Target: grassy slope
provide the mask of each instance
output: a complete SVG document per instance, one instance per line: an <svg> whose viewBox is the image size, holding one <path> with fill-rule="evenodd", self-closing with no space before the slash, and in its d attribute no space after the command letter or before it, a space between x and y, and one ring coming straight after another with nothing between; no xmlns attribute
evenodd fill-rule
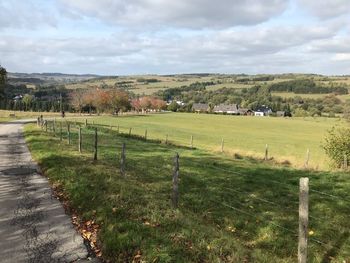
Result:
<svg viewBox="0 0 350 263"><path fill-rule="evenodd" d="M138 254L148 262L296 262L297 244L298 177L309 176L311 180L311 189L343 197L348 196L350 185L347 174L337 173L332 174L300 171L279 167L274 167L261 163L243 159L233 160L221 155L215 155L199 150L192 150L125 137L109 131L99 132L99 161L92 162L92 130L83 129L83 154L77 153L77 138L76 129L72 127L73 137L73 146L68 146L66 141L60 142L58 138L45 134L32 125L28 125L25 130L26 138L33 155L53 183L59 184L71 201L72 205L85 220L94 219L102 226L99 234L104 257L114 262L130 261ZM314 232L313 238L321 240L326 244L322 246L310 240L310 262L329 262L331 256L337 262L350 259L349 222L349 202L311 192L310 201L311 220L310 227ZM180 204L177 210L170 208L172 161L175 151L180 152ZM126 142L127 154L127 177L122 179L119 173L118 157L122 142Z"/></svg>
<svg viewBox="0 0 350 263"><path fill-rule="evenodd" d="M225 144L225 151L229 156L234 152L238 152L257 157L262 157L265 149L265 144L269 144L269 154L279 161L288 160L300 167L304 164L307 148L309 148L311 153L310 165L313 167L323 168L327 168L327 162L321 145L327 130L334 126L344 125L339 119L317 118L272 118L246 117L203 114L190 114L180 113L176 114L161 114L144 116L124 117L99 117L94 119L95 123L110 125L120 125L122 130L127 131L130 126L133 134L143 135L147 127L149 138L165 140L166 133L171 141L184 145L189 145L190 141L190 136L194 135L194 146L202 149L219 151L222 138L224 138Z"/></svg>

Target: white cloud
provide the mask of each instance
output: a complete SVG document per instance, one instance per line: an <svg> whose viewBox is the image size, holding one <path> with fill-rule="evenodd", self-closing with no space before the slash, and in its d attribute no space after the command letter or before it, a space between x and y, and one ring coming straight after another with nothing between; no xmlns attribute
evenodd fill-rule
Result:
<svg viewBox="0 0 350 263"><path fill-rule="evenodd" d="M288 67L299 66L301 59L295 52L299 52L312 41L326 41L334 36L335 32L334 28L318 26L306 26L302 27L290 26L283 27L258 25L251 27L231 29L215 30L200 34L164 33L140 34L123 32L102 38L97 36L66 38L28 37L4 36L0 40L0 57L7 63L12 63L14 69L19 67L19 71L27 71L27 68L23 68L23 59L42 71L57 71L58 67L75 72L88 72L118 74L118 70L122 70L122 73L151 73L155 71L164 73L179 72L217 71L230 72L238 71L257 72L263 61L266 67L281 69L282 61L288 60Z"/></svg>
<svg viewBox="0 0 350 263"><path fill-rule="evenodd" d="M1 13L0 18L0 29L9 28L15 28L34 29L45 26L53 27L57 26L57 18L53 11L47 9L41 5L40 1L26 0L27 1L15 0L8 1L4 0L0 0L0 9Z"/></svg>
<svg viewBox="0 0 350 263"><path fill-rule="evenodd" d="M333 18L337 17L341 15L349 15L350 13L350 1L348 0L298 0L301 7L305 7L310 13L322 19L326 19Z"/></svg>
<svg viewBox="0 0 350 263"><path fill-rule="evenodd" d="M288 0L267 0L263 1L257 0L221 0L217 1L207 0L178 0L174 1L164 0L96 0L77 0L73 1L67 0L59 0L61 4L71 13L74 9L77 13L92 17L98 18L106 22L127 26L141 27L144 28L148 26L157 27L165 27L202 28L218 28L229 27L239 25L251 25L260 23L280 14L284 11L287 6Z"/></svg>
<svg viewBox="0 0 350 263"><path fill-rule="evenodd" d="M350 53L337 53L333 58L334 61L349 61L350 63Z"/></svg>

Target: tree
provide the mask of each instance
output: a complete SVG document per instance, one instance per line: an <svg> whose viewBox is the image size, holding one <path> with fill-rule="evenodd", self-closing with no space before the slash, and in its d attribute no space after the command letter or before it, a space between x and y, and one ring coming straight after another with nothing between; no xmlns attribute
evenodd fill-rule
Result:
<svg viewBox="0 0 350 263"><path fill-rule="evenodd" d="M111 113L112 109L112 97L110 92L105 90L97 89L96 94L96 96L93 102L93 104L96 108L98 112L98 113L110 111Z"/></svg>
<svg viewBox="0 0 350 263"><path fill-rule="evenodd" d="M84 100L85 90L81 89L78 89L71 93L70 92L69 98L70 96L70 102L74 109L80 113L82 112L82 109L84 105Z"/></svg>
<svg viewBox="0 0 350 263"><path fill-rule="evenodd" d="M3 68L0 64L0 99L2 100L4 97L5 87L7 80L7 72L5 68Z"/></svg>
<svg viewBox="0 0 350 263"><path fill-rule="evenodd" d="M129 96L127 92L120 90L112 90L110 91L109 92L111 101L110 102L114 113L117 113L122 110L122 111L126 111L130 109L131 107L129 99Z"/></svg>
<svg viewBox="0 0 350 263"><path fill-rule="evenodd" d="M83 96L83 102L84 106L88 108L89 114L91 114L92 110L92 108L95 108L94 101L96 97L96 90L88 90L90 91L86 91Z"/></svg>
<svg viewBox="0 0 350 263"><path fill-rule="evenodd" d="M344 161L344 159L345 155L347 160L350 160L350 129L346 128L342 128L336 129L334 128L330 130L326 136L325 141L323 147L327 155L331 160L332 161L334 166L337 167L341 167L341 166Z"/></svg>
<svg viewBox="0 0 350 263"><path fill-rule="evenodd" d="M143 112L149 109L151 105L151 102L149 97L144 97L140 98L140 105Z"/></svg>
<svg viewBox="0 0 350 263"><path fill-rule="evenodd" d="M34 96L32 95L26 94L22 99L22 101L25 105L25 110L27 111L29 110L29 106L31 105L34 100Z"/></svg>
<svg viewBox="0 0 350 263"><path fill-rule="evenodd" d="M176 102L177 101L173 101L172 103L171 101L171 105L170 103L167 108L168 108L168 110L175 112L178 110L179 106Z"/></svg>
<svg viewBox="0 0 350 263"><path fill-rule="evenodd" d="M135 109L138 113L141 109L141 107L139 98L135 98L137 99L133 99L131 102L131 105L133 109Z"/></svg>

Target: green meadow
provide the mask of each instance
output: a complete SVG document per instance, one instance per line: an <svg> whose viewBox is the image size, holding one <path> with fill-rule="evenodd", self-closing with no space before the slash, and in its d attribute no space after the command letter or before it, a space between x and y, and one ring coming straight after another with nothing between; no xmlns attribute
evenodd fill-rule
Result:
<svg viewBox="0 0 350 263"><path fill-rule="evenodd" d="M222 138L224 141L224 154L231 157L237 154L263 159L267 143L269 157L278 162L289 163L297 167L303 167L306 159L307 148L310 150L310 156L309 167L317 169L328 169L330 164L323 150L322 145L327 131L333 127L338 127L346 125L343 121L337 118L288 118L266 117L238 116L203 114L175 113L166 113L162 114L150 114L139 116L126 116L118 117L104 116L88 118L88 122L98 124L112 126L115 130L119 124L120 131L128 132L131 127L131 133L143 137L147 128L147 138L162 140L163 142L168 134L168 140L174 144L188 146L190 145L191 136L193 136L193 146L197 148L214 152L221 152L221 148ZM84 122L84 118L70 119Z"/></svg>
<svg viewBox="0 0 350 263"><path fill-rule="evenodd" d="M337 122L328 120L313 120L254 118L239 118L227 116L179 114L164 114L141 117L101 117L93 121L133 126L140 134L146 126L150 136L156 138L166 132L179 135L179 142L188 142L188 136L194 132L194 144L200 146L196 149L168 144L134 135L129 136L127 131L98 126L98 161L93 161L94 127L82 125L82 153L78 152L78 126L71 122L71 145L67 143L67 122L62 122L62 142L60 138L60 124L57 119L55 133L50 121L46 132L32 124L25 127L26 140L33 155L40 165L43 172L68 200L71 208L83 222L94 220L99 226L98 242L103 258L109 262L297 262L298 218L298 182L300 177L310 177L309 262L348 262L350 258L349 222L350 186L348 173L300 170L255 159L227 155L206 150L220 143L220 136L234 134L231 138L242 147L247 144L252 147L261 139L261 148L264 149L264 136L286 143L294 137L294 142L304 149L304 142L316 142L323 137L318 133ZM172 189L173 159L176 152L180 155L179 205L176 210L171 203ZM122 143L126 143L126 177L119 174ZM311 139L306 138L300 130L306 130ZM286 137L280 136L279 132L287 132ZM191 123L186 130L184 122ZM238 127L245 124L250 127Z"/></svg>

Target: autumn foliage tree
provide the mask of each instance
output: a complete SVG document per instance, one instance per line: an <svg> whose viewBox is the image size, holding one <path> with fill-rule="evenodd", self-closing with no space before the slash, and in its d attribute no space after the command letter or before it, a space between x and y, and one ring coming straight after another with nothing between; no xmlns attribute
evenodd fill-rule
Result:
<svg viewBox="0 0 350 263"><path fill-rule="evenodd" d="M154 110L159 111L166 108L166 102L158 98L147 96L146 96L132 100L132 102L131 104L133 108L137 111L143 110L142 111Z"/></svg>
<svg viewBox="0 0 350 263"><path fill-rule="evenodd" d="M80 89L78 89L73 92L69 94L70 102L70 103L74 109L80 113L81 113L83 108L85 104L85 100L86 90ZM88 102L87 104L89 104Z"/></svg>
<svg viewBox="0 0 350 263"><path fill-rule="evenodd" d="M126 111L131 108L129 96L127 92L120 90L110 89L112 90L108 90L97 88L87 90L77 90L71 93L70 99L71 103L75 110L80 111L84 108L88 108L90 113L93 108L99 113L117 113L120 111Z"/></svg>

